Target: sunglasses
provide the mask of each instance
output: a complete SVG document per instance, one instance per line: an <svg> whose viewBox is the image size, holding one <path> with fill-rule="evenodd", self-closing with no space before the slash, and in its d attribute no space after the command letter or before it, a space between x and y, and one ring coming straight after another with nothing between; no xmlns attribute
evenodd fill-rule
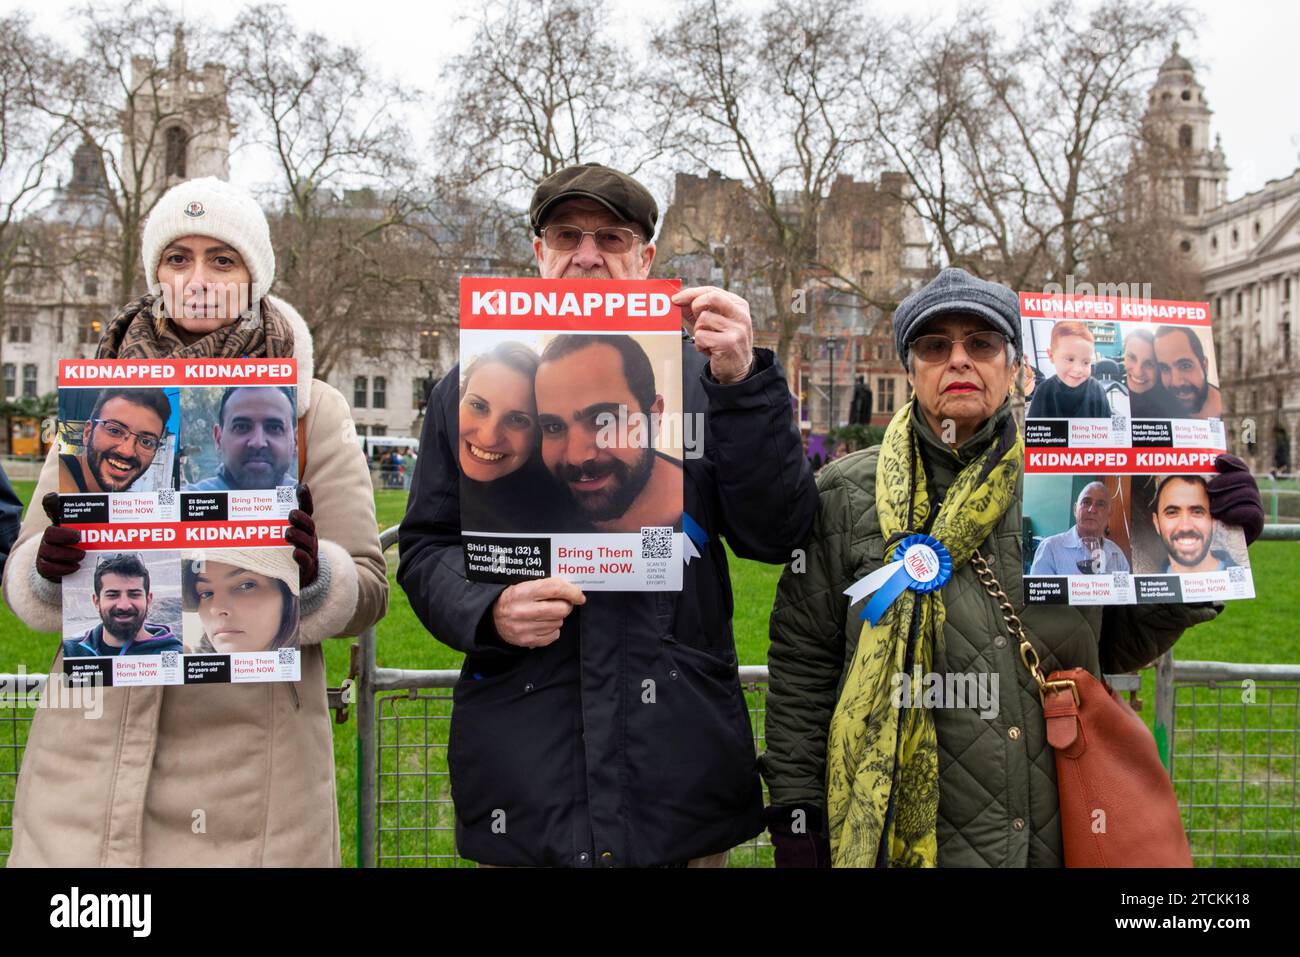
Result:
<svg viewBox="0 0 1300 957"><path fill-rule="evenodd" d="M602 252L613 254L624 254L632 250L639 238L638 234L632 229L625 227L606 226L593 230L583 230L576 226L568 225L553 225L542 228L541 233L544 244L553 251L570 251L576 249L587 235L592 235L597 248Z"/></svg>
<svg viewBox="0 0 1300 957"><path fill-rule="evenodd" d="M919 360L928 363L938 363L948 361L955 343L961 343L966 354L972 361L989 361L1005 350L1006 337L999 332L987 330L972 333L960 339L955 340L947 336L936 334L923 335L914 340L910 348Z"/></svg>

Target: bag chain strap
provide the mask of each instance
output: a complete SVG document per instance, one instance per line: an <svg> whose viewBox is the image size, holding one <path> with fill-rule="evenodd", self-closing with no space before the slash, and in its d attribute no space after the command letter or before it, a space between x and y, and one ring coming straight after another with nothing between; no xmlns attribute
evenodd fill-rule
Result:
<svg viewBox="0 0 1300 957"><path fill-rule="evenodd" d="M1067 680L1049 681L1043 674L1039 657L1009 599L984 556L976 549L969 560L986 592L996 601L1012 638L1018 642L1020 658L1036 683L1041 701L1047 692L1061 690L1067 687L1072 691L1077 705L1079 698L1077 687L1073 681Z"/></svg>

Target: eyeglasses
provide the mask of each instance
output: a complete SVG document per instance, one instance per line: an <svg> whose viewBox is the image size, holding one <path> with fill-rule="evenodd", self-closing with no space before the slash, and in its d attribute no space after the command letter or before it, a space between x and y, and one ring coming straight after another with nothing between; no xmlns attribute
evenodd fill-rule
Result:
<svg viewBox="0 0 1300 957"><path fill-rule="evenodd" d="M162 439L151 433L145 433L133 432L120 423L113 420L95 419L91 421L99 426L114 440L119 443L125 442L128 437L134 436L138 445L146 451L153 452L157 450L162 443Z"/></svg>
<svg viewBox="0 0 1300 957"><path fill-rule="evenodd" d="M1006 345L1006 336L990 329L969 334L963 338L955 340L947 336L936 334L923 335L914 340L911 346L912 352L922 361L928 363L938 363L948 361L955 343L961 343L968 357L974 361L984 361L991 360L1004 350Z"/></svg>
<svg viewBox="0 0 1300 957"><path fill-rule="evenodd" d="M593 230L584 230L572 225L551 225L541 229L541 236L546 246L555 251L570 251L579 247L585 236L591 235L600 251L612 254L624 254L630 251L639 240L638 234L632 229L625 227L606 226Z"/></svg>

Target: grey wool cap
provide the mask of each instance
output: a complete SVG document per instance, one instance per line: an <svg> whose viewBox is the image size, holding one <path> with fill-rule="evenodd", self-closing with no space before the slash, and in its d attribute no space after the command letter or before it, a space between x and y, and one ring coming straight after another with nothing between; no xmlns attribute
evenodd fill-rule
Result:
<svg viewBox="0 0 1300 957"><path fill-rule="evenodd" d="M987 320L1013 344L1017 359L1022 355L1022 337L1018 294L1006 286L978 278L959 268L951 267L943 270L928 284L903 300L895 311L893 321L897 350L901 361L906 367L909 345L917 338L928 321L941 315L957 313L971 313Z"/></svg>

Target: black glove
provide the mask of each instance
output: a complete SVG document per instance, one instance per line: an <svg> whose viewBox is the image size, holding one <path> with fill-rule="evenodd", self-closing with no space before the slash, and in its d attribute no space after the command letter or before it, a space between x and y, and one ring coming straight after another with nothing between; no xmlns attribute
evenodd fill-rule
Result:
<svg viewBox="0 0 1300 957"><path fill-rule="evenodd" d="M775 853L775 866L779 868L831 868L831 858L829 838L824 828L824 813L821 808L809 805L768 806L765 814Z"/></svg>
<svg viewBox="0 0 1300 957"><path fill-rule="evenodd" d="M300 569L300 587L306 587L316 580L318 573L318 540L313 516L313 503L308 485L300 483L297 488L298 508L291 511L288 516L289 526L285 534L286 541L294 547L293 557Z"/></svg>
<svg viewBox="0 0 1300 957"><path fill-rule="evenodd" d="M1265 514L1259 488L1246 463L1236 456L1224 453L1217 456L1214 463L1219 474L1207 482L1212 517L1232 526L1242 527L1248 545L1259 538L1265 523Z"/></svg>
<svg viewBox="0 0 1300 957"><path fill-rule="evenodd" d="M57 584L61 583L62 578L77 571L86 555L85 551L77 546L81 538L80 531L60 527L61 511L59 495L53 491L43 497L42 506L52 524L44 530L36 558L36 571L44 578Z"/></svg>

